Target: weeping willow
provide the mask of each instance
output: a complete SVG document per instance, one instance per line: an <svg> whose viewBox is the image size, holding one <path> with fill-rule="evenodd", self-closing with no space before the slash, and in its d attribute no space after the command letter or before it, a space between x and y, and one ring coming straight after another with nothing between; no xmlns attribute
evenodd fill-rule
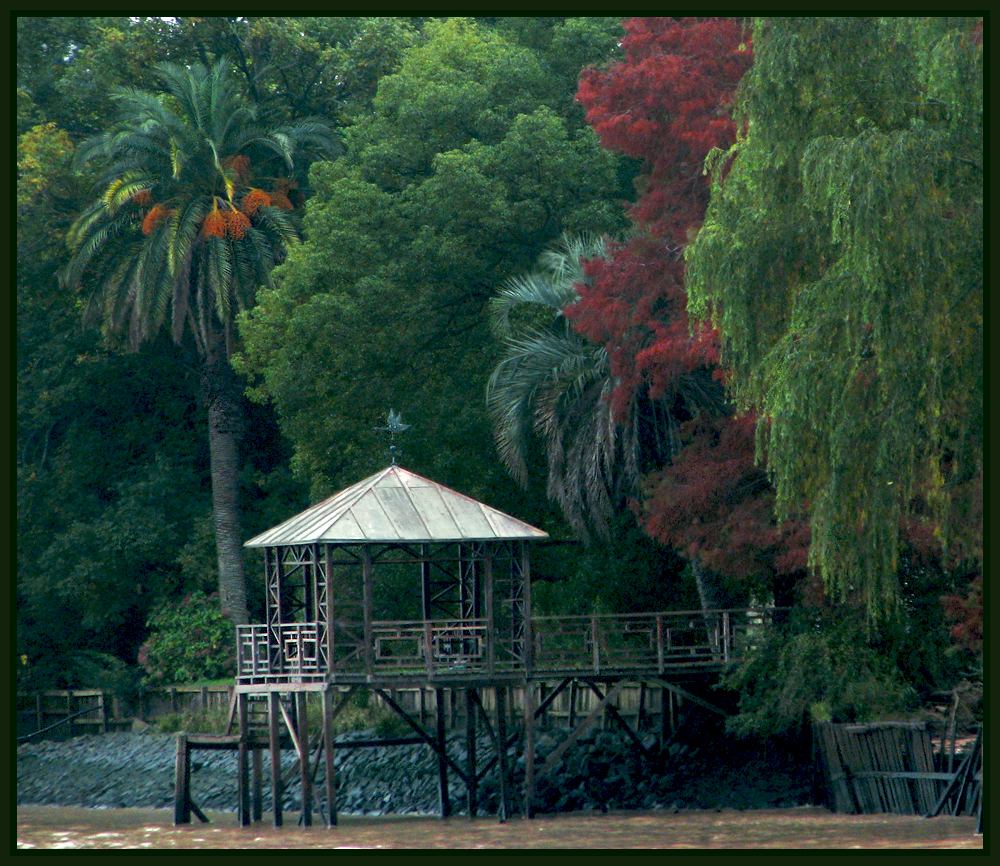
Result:
<svg viewBox="0 0 1000 866"><path fill-rule="evenodd" d="M814 18L758 20L754 26L755 65L742 82L735 107L742 135L730 150L709 156L714 191L705 223L687 254L687 285L693 314L718 326L735 399L767 419L759 428L758 457L766 460L777 491L778 516L807 512L812 528L811 558L832 598L865 605L872 625L896 613L899 601L897 574L901 519L912 515L917 502L943 546L952 541L955 498L982 471L983 207L982 21L975 18Z"/></svg>

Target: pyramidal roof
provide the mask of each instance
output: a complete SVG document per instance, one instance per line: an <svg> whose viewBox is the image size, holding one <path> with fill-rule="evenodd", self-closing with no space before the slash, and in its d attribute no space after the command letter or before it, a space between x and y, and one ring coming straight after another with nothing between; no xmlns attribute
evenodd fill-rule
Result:
<svg viewBox="0 0 1000 866"><path fill-rule="evenodd" d="M547 533L478 501L413 473L397 465L393 465L247 541L245 547L261 547L316 543L485 540L490 539L540 539L548 537Z"/></svg>

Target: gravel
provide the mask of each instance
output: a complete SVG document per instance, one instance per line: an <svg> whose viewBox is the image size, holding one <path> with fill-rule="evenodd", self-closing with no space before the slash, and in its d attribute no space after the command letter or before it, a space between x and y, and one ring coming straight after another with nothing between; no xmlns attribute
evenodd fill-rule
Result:
<svg viewBox="0 0 1000 866"><path fill-rule="evenodd" d="M807 804L811 797L811 769L785 755L762 756L761 748L736 741L675 742L661 749L652 734L644 737L647 757L635 756L633 745L621 734L600 731L573 744L550 772L536 779L537 812L552 812L580 810L725 808L742 809L777 808ZM17 803L108 808L172 808L177 736L146 731L82 736L70 740L26 743L17 748ZM337 749L338 813L359 815L425 815L438 813L437 759L426 745ZM191 795L201 810L237 811L235 753L195 750L192 754ZM293 751L282 753L282 765L289 782L284 795L284 809L294 811L302 806ZM496 770L489 772L479 785L480 814L495 812L499 801ZM548 730L537 735L536 746L539 764L568 735L562 730ZM452 771L449 776L453 812L460 815L467 807L465 785ZM464 733L456 733L449 738L449 753L461 767L466 761ZM476 745L480 773L493 755L492 744L485 737ZM264 811L270 811L270 771L265 755ZM523 778L523 758L516 762L514 791L520 791ZM322 761L314 788L314 798L323 798ZM373 731L360 731L338 739L372 739ZM518 793L513 806L519 812Z"/></svg>

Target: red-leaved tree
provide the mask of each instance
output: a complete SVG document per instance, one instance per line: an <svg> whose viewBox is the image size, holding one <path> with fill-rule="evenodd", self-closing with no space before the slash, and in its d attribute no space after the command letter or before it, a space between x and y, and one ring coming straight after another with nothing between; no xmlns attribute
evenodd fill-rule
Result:
<svg viewBox="0 0 1000 866"><path fill-rule="evenodd" d="M704 324L693 329L687 315L683 251L702 224L711 192L702 166L711 149L731 146L737 130L728 112L739 81L753 60L749 38L741 22L731 19L634 18L625 23L624 61L582 73L578 97L603 146L643 162L635 200L628 212L637 232L627 241L611 245L606 257L586 264L587 283L579 287L580 300L565 310L577 332L606 349L615 383L613 410L620 423L643 399L662 402L670 409L673 445L661 468L646 475L641 500L633 505L642 526L651 537L682 552L696 568L731 577L772 583L783 602L791 601L786 589L805 571L809 534L804 523L777 524L773 516L774 493L763 470L754 461L754 418L734 416L724 408L716 333Z"/></svg>

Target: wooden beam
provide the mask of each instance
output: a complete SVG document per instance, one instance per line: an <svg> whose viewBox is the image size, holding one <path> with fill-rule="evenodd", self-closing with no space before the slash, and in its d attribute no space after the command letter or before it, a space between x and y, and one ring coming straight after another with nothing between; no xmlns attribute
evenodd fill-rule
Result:
<svg viewBox="0 0 1000 866"><path fill-rule="evenodd" d="M682 688L676 685L657 678L649 681L655 683L675 694L703 708L720 715L725 716L729 715L726 711L704 700Z"/></svg>
<svg viewBox="0 0 1000 866"><path fill-rule="evenodd" d="M436 716L436 749L438 761L438 787L440 812L443 819L451 816L451 806L448 787L447 724L445 716L445 690L438 687L435 691L437 709Z"/></svg>
<svg viewBox="0 0 1000 866"><path fill-rule="evenodd" d="M336 800L337 792L335 759L335 736L333 724L336 712L346 704L347 698L344 699L336 710L333 705L331 689L326 689L323 693L322 699L323 707L323 732L325 747L326 798L328 806L328 822L331 827L337 825L337 811ZM353 694L355 689L351 689L347 697Z"/></svg>
<svg viewBox="0 0 1000 866"><path fill-rule="evenodd" d="M308 743L308 727L306 693L298 692L295 696L297 709L296 716L298 727L300 767L300 778L302 807L301 818L302 824L307 827L312 826L312 796L310 767Z"/></svg>
<svg viewBox="0 0 1000 866"><path fill-rule="evenodd" d="M268 718L269 744L271 763L272 796L273 800L273 821L275 827L281 827L283 822L282 811L282 793L280 735L280 716L283 711L279 693L271 691L268 695Z"/></svg>
<svg viewBox="0 0 1000 866"><path fill-rule="evenodd" d="M466 712L466 730L467 774L466 785L467 791L468 814L470 819L475 817L478 806L478 789L476 773L476 717L478 701L476 695L475 689L465 688Z"/></svg>
<svg viewBox="0 0 1000 866"><path fill-rule="evenodd" d="M180 734L177 738L177 746L175 762L175 782L174 825L189 824L191 819L190 784L190 751L186 735Z"/></svg>
<svg viewBox="0 0 1000 866"><path fill-rule="evenodd" d="M530 819L534 817L534 778L535 744L534 730L535 724L534 692L535 688L534 684L526 681L524 689L524 726L525 746L524 753L525 765L524 798L525 816Z"/></svg>
<svg viewBox="0 0 1000 866"><path fill-rule="evenodd" d="M503 824L508 817L509 803L509 781L507 759L506 712L506 686L494 686L496 703L498 746L499 798L498 819Z"/></svg>
<svg viewBox="0 0 1000 866"><path fill-rule="evenodd" d="M619 681L607 694L580 724L548 757L545 763L535 774L536 778L542 776L550 770L570 747L574 743L598 720L607 702L615 698L620 693L625 681Z"/></svg>

